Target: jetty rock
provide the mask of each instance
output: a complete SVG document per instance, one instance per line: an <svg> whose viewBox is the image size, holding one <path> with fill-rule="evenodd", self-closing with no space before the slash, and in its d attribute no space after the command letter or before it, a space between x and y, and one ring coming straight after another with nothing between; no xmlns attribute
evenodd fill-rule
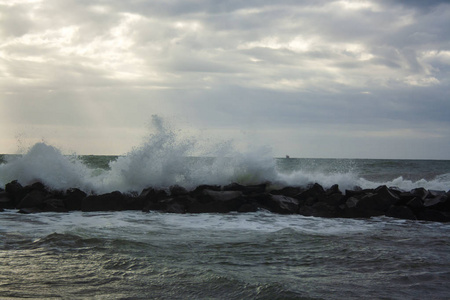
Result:
<svg viewBox="0 0 450 300"><path fill-rule="evenodd" d="M450 191L440 191L417 188L410 191L404 191L394 187L380 186L374 189L356 188L342 192L336 184L327 189L317 183L306 186L288 186L276 189L268 182L255 185L242 185L234 182L224 186L212 185L200 185L191 190L176 185L166 189L148 187L140 192L124 193L117 191L103 194L87 193L77 188L73 188L63 191L53 190L39 182L23 186L16 180L6 184L4 191L0 188L0 212L10 209L17 209L21 213L56 212L85 211L83 212L136 210L145 212L156 211L167 213L225 213L236 212L243 213L264 210L279 214L297 214L307 216L331 218L368 218L378 216L384 216L401 219L443 222L450 222Z"/></svg>

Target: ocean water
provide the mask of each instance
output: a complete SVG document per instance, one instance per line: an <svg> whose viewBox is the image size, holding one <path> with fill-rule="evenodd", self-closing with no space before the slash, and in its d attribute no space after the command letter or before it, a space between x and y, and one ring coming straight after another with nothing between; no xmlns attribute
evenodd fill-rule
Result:
<svg viewBox="0 0 450 300"><path fill-rule="evenodd" d="M67 299L448 299L450 292L450 224L378 218L363 220L314 218L295 215L277 215L265 212L234 214L202 214L190 215L131 212L71 213L46 213L27 215L17 214L14 210L0 213L0 299Z"/></svg>
<svg viewBox="0 0 450 300"><path fill-rule="evenodd" d="M289 215L278 215L266 212L218 214L166 214L154 212L146 213L135 211L86 213L87 212L19 214L14 210L0 211L0 299L291 299L448 299L450 294L450 223L399 220L383 217L367 219L329 219ZM450 161L403 160L275 158L267 148L241 152L222 146L200 153L195 142L177 137L172 131L162 128L147 141L123 156L93 156L63 155L59 149L49 144L37 143L21 155L0 155L0 188L16 178L24 185L39 181L52 188L64 190L73 186L95 194L117 190L124 192L139 191L149 186L167 188L176 183L190 189L200 184L228 184L232 182L247 184L269 181L273 187L304 186L316 182L327 188L337 183L342 191L356 187L372 188L383 184L409 190L418 187L448 191L450 187Z"/></svg>

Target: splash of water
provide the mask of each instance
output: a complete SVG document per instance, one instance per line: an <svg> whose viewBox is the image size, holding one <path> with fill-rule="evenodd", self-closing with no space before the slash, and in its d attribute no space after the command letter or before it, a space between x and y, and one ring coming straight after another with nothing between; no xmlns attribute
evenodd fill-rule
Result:
<svg viewBox="0 0 450 300"><path fill-rule="evenodd" d="M56 148L43 142L35 144L27 153L0 166L0 178L2 185L16 179L24 185L39 181L52 188L62 190L72 187L76 187L89 192L103 193L118 190L123 192L138 191L150 186L161 188L167 188L176 184L189 188L193 188L201 184L217 184L221 185L236 182L243 184L251 184L276 179L275 162L269 148L261 148L246 152L239 152L235 150L231 142L218 144L212 150L208 150L207 156L193 158L190 154L199 152L201 147L194 138L184 138L176 134L159 116L152 116L152 124L156 132L150 135L145 142L125 155L110 163L110 169L99 174L86 166L74 156L65 156Z"/></svg>
<svg viewBox="0 0 450 300"><path fill-rule="evenodd" d="M450 181L448 174L439 175L436 179L411 181L400 177L384 182L375 182L362 178L352 165L337 166L331 170L323 170L316 166L304 168L300 166L288 171L279 168L269 147L262 147L243 152L235 150L231 141L217 144L207 150L193 138L186 138L175 132L158 116L152 116L152 123L155 133L149 135L143 143L125 155L110 163L108 170L92 169L81 162L76 155L65 156L57 148L42 142L35 144L23 155L9 159L6 163L0 164L0 187L13 180L18 180L23 186L38 181L53 189L60 190L76 187L88 192L103 193L117 190L123 192L139 192L146 187L167 188L176 184L191 189L202 184L212 184L223 185L235 182L242 184L257 184L263 182L270 182L275 186L304 186L317 182L326 188L337 183L342 191L359 186L363 188L374 188L381 185L396 186L405 190L421 187L432 189L446 190Z"/></svg>

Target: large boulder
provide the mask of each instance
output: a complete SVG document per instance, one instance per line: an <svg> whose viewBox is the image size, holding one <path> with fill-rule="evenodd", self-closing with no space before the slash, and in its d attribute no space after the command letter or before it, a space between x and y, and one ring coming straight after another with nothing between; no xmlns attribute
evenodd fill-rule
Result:
<svg viewBox="0 0 450 300"><path fill-rule="evenodd" d="M17 206L17 208L21 209L24 208L31 208L35 207L36 208L43 209L45 205L44 201L45 201L48 195L48 193L44 191L37 189L39 190L34 190L26 194Z"/></svg>
<svg viewBox="0 0 450 300"><path fill-rule="evenodd" d="M66 209L70 211L77 210L81 210L81 208L82 200L88 195L84 192L77 188L73 188L66 190L64 201L63 199Z"/></svg>
<svg viewBox="0 0 450 300"><path fill-rule="evenodd" d="M267 183L263 183L255 185L243 185L236 183L231 183L231 184L224 186L223 189L225 191L239 191L243 193L245 195L256 194L263 193L266 191Z"/></svg>
<svg viewBox="0 0 450 300"><path fill-rule="evenodd" d="M279 195L266 194L259 197L259 203L265 208L272 212L276 213L285 214L294 214L298 213L299 205L299 200L295 198Z"/></svg>
<svg viewBox="0 0 450 300"><path fill-rule="evenodd" d="M16 207L26 194L28 191L24 189L24 187L16 180L13 181L5 185L5 192L7 192L12 198L14 205L14 207Z"/></svg>
<svg viewBox="0 0 450 300"><path fill-rule="evenodd" d="M0 191L0 208L4 208L9 209L15 208L15 206L13 198L8 192L4 191Z"/></svg>
<svg viewBox="0 0 450 300"><path fill-rule="evenodd" d="M386 216L394 218L403 219L416 220L417 218L413 211L409 208L406 206L400 205L402 206L396 206L392 205L388 210L386 213Z"/></svg>
<svg viewBox="0 0 450 300"><path fill-rule="evenodd" d="M290 186L270 191L270 194L277 195L281 195L289 197L293 197L299 194L304 191L304 189L300 187L293 187Z"/></svg>
<svg viewBox="0 0 450 300"><path fill-rule="evenodd" d="M242 191L223 191L203 190L188 207L187 211L191 213L200 213L204 212L215 213L224 213L232 211L238 211L239 207L245 202Z"/></svg>
<svg viewBox="0 0 450 300"><path fill-rule="evenodd" d="M317 183L315 183L306 190L292 197L298 200L300 206L307 205L311 206L315 203L318 202L320 197L324 195L325 195L325 191L321 185Z"/></svg>
<svg viewBox="0 0 450 300"><path fill-rule="evenodd" d="M66 207L63 199L53 198L49 198L45 200L44 201L44 205L42 210L44 211L59 212L67 212L69 211Z"/></svg>
<svg viewBox="0 0 450 300"><path fill-rule="evenodd" d="M450 222L450 214L445 212L438 211L433 209L423 209L425 210L419 212L417 216L417 219L421 220L439 222Z"/></svg>
<svg viewBox="0 0 450 300"><path fill-rule="evenodd" d="M376 215L381 215L385 213L392 205L394 205L399 201L399 197L385 186L381 186L374 190L374 193L370 193L365 195L361 197L356 205L356 209L360 211L372 212Z"/></svg>
<svg viewBox="0 0 450 300"><path fill-rule="evenodd" d="M120 191L115 191L110 193L99 195L93 195L85 197L82 201L81 206L81 210L86 212L97 211L118 211L126 209L126 203L127 199Z"/></svg>

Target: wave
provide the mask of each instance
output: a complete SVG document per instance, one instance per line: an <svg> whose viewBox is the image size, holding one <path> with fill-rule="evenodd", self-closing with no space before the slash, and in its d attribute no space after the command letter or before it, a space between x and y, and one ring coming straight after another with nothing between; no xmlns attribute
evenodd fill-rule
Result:
<svg viewBox="0 0 450 300"><path fill-rule="evenodd" d="M0 184L4 185L14 179L25 185L38 181L53 189L62 190L70 188L78 188L87 192L104 193L117 190L122 192L139 191L148 187L167 188L176 184L190 189L202 184L212 184L223 185L235 182L242 184L255 184L268 181L275 186L305 186L312 183L318 183L327 188L337 183L342 191L359 186L363 188L372 188L382 185L395 186L401 189L408 190L418 187L432 189L447 190L450 186L450 173L441 174L431 179L412 180L399 176L393 179L377 181L362 177L356 169L347 165L341 169L325 170L319 167L314 169L309 167L305 169L300 166L288 170L281 168L273 157L271 149L267 147L261 147L245 152L235 150L231 142L218 144L205 151L194 138L188 139L180 136L166 126L160 117L154 116L152 120L157 132L149 136L145 142L128 153L110 162L108 170L87 166L77 155L65 156L55 147L42 142L34 145L23 155L7 158L5 163L0 165ZM193 157L194 152L201 154Z"/></svg>

